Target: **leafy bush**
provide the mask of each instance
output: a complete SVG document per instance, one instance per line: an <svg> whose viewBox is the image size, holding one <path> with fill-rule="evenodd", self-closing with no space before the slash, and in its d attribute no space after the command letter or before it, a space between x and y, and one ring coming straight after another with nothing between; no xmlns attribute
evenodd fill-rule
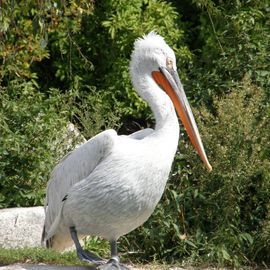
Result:
<svg viewBox="0 0 270 270"><path fill-rule="evenodd" d="M194 3L197 8L193 10L197 15L198 25L196 38L192 38L192 42L201 45L195 48L192 69L189 76L188 87L192 89L191 94L195 99L197 103L201 101L206 102L210 107L212 102L211 95L221 95L227 92L238 83L247 73L254 83L262 88L269 97L270 63L268 57L269 53L270 29L269 1L265 0L259 1L219 1L218 5L216 1L208 0L195 0Z"/></svg>
<svg viewBox="0 0 270 270"><path fill-rule="evenodd" d="M39 78L43 83L47 85L46 90L53 86L49 83L55 75L49 63L50 58L55 57L55 49L57 46L57 57L53 64L57 67L56 71L56 76L62 78L62 80L67 79L67 75L63 77L63 73L67 73L69 78L73 80L73 68L82 66L84 71L93 66L84 56L81 52L79 46L71 39L71 34L78 31L81 25L81 21L84 14L91 14L94 4L90 1L83 0L78 3L78 1L70 1L67 3L59 1L48 1L38 2L33 0L19 1L6 0L1 2L0 33L0 59L1 63L0 70L0 80L5 83L16 78ZM39 63L44 60L44 66Z"/></svg>
<svg viewBox="0 0 270 270"><path fill-rule="evenodd" d="M51 90L49 99L38 91L34 82L21 82L13 81L5 88L1 88L0 103L0 131L1 135L0 150L0 207L24 206L43 205L44 189L53 164L70 149L74 147L73 140L75 143L75 134L68 131L67 127L68 121L68 103L71 97L66 97L66 99L55 90Z"/></svg>
<svg viewBox="0 0 270 270"><path fill-rule="evenodd" d="M270 145L269 136L270 132L269 105L265 104L262 90L251 84L249 79L245 78L228 96L214 98L215 115L204 108L195 111L198 120L203 140L213 167L213 172L208 173L200 162L196 153L183 141L180 146L182 150L177 155L174 165L174 169L161 203L157 208L154 214L146 224L129 235L121 242L126 249L129 245L136 249L142 250L141 259L155 258L160 259L166 259L173 262L180 259L193 262L212 262L237 266L255 261L269 263L269 257L266 250L270 248L269 241L263 241L269 234L264 226L270 220L269 205L270 179L269 169L270 165L269 156ZM188 153L184 157L182 153Z"/></svg>
<svg viewBox="0 0 270 270"><path fill-rule="evenodd" d="M147 117L149 112L146 104L138 96L132 87L129 72L129 62L134 40L142 35L154 30L160 34L165 36L167 41L175 50L179 60L183 63L190 60L191 55L189 50L183 43L183 33L181 25L180 16L172 6L164 1L150 0L136 0L129 4L124 1L118 1L105 0L95 5L93 14L84 18L82 24L82 30L81 34L88 40L87 45L89 46L87 54L90 58L96 70L89 75L88 81L95 85L97 91L105 94L105 97L109 98L109 103L112 108L115 108L114 101L117 100L117 107L122 117L130 117L130 115L138 119ZM166 31L169 27L171 31Z"/></svg>
<svg viewBox="0 0 270 270"><path fill-rule="evenodd" d="M210 157L214 170L210 175L205 174L198 166L194 166L194 180L198 181L207 200L206 203L216 205L212 210L205 211L209 213L198 220L205 222L205 231L211 229L213 236L211 244L224 250L223 262L227 261L235 265L248 262L253 260L254 241L262 235L264 221L270 218L268 210L269 204L270 179L269 168L269 151L270 147L269 140L269 105L262 90L251 83L249 78L245 77L243 81L236 87L232 89L232 93L223 99L214 99L217 117L212 117L206 111L201 112L203 121L202 130L206 144L208 145ZM213 251L210 255L213 260L216 255Z"/></svg>
<svg viewBox="0 0 270 270"><path fill-rule="evenodd" d="M117 109L117 104L115 109L111 108L111 103L107 102L111 99L105 95L109 93L102 93L93 91L95 90L90 90L89 93L83 94L80 95L77 100L76 105L74 109L74 118L78 124L81 128L82 135L86 138L90 138L98 134L101 130L105 130L111 128L118 128L120 125L120 113ZM117 100L114 101L117 103Z"/></svg>

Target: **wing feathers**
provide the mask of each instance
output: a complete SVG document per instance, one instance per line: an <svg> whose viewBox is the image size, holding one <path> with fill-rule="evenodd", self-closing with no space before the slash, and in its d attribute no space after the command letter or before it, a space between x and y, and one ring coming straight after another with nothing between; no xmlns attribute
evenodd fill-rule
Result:
<svg viewBox="0 0 270 270"><path fill-rule="evenodd" d="M82 145L64 157L54 169L51 174L51 177L48 183L47 188L45 204L45 215L46 213L44 229L44 240L45 240L52 236L56 230L61 219L61 211L64 201L62 201L68 193L69 189L75 184L87 177L95 168L111 151L114 145L115 139L117 135L114 130L107 130L92 138Z"/></svg>

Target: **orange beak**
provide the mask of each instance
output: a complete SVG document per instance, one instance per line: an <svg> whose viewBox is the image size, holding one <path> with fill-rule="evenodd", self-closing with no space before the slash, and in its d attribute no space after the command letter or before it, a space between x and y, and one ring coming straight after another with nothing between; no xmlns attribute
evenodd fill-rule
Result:
<svg viewBox="0 0 270 270"><path fill-rule="evenodd" d="M168 95L171 99L178 114L186 130L191 142L205 165L210 172L212 167L209 162L204 149L198 129L197 125L194 119L194 117L187 99L182 85L177 72L172 69L162 67L157 71L153 71L152 76L158 85L162 87L162 88Z"/></svg>

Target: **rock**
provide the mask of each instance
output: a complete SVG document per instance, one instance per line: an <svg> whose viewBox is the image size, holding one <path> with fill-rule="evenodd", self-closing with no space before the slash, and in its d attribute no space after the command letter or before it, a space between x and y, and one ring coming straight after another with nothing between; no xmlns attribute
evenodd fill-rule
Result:
<svg viewBox="0 0 270 270"><path fill-rule="evenodd" d="M45 216L43 207L30 207L28 208L14 208L0 209L0 247L7 248L35 247L41 246L41 237L43 226Z"/></svg>

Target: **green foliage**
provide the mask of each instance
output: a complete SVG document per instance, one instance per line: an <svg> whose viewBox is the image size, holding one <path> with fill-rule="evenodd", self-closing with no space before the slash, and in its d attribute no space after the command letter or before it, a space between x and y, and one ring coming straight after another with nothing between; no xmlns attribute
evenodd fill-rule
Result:
<svg viewBox="0 0 270 270"><path fill-rule="evenodd" d="M211 243L214 246L222 245L228 255L224 260L236 265L253 261L254 241L262 235L264 220L269 220L269 214L268 210L269 204L270 181L269 168L269 151L270 147L269 140L269 104L265 102L265 96L261 89L255 86L246 78L234 88L231 94L221 99L215 99L214 104L216 111L215 118L202 109L200 118L202 122L201 129L214 169L210 176L193 163L193 179L198 181L202 192L208 200L204 203L217 205L211 209L207 209L208 214L198 220L205 223L207 230L211 229L213 236ZM270 263L266 256L261 262ZM212 253L213 258L217 255Z"/></svg>
<svg viewBox="0 0 270 270"><path fill-rule="evenodd" d="M41 47L42 40L40 36L35 35L32 29L33 28L31 17L35 15L31 13L34 1L27 1L28 3L24 3L22 2L18 3L14 1L1 1L0 32L0 59L1 63L0 74L0 80L11 80L17 77L23 77L32 78L36 77L29 69L32 62L36 61L40 61L44 58L49 57L48 52Z"/></svg>
<svg viewBox="0 0 270 270"><path fill-rule="evenodd" d="M52 57L54 51L47 48L52 45L53 49L57 43L59 56L71 75L73 67L79 64L77 58L83 59L86 62L84 66L89 65L88 61L80 52L80 48L71 40L70 33L78 31L83 14L90 14L93 6L91 1L80 1L79 5L77 1L70 1L67 3L60 1L50 1L50 0L39 2L31 0L23 1L17 1L5 0L1 2L0 31L0 60L2 63L0 70L0 80L6 81L11 80L17 77L26 78L37 78L37 71L41 72L40 67L35 70L36 64L46 58ZM56 75L61 77L61 68L59 68ZM50 76L49 70L46 70L47 76ZM59 62L57 65L63 67ZM78 49L73 50L73 46Z"/></svg>
<svg viewBox="0 0 270 270"><path fill-rule="evenodd" d="M182 141L181 148L181 153L188 153L184 156L178 152L172 175L161 203L157 208L150 220L142 227L129 235L122 241L125 248L127 244L144 252L140 257L147 260L147 258L166 259L171 262L181 259L193 262L209 262L221 264L230 264L236 267L256 260L261 263L269 263L268 249L270 249L267 230L270 217L269 208L270 177L269 170L270 165L269 156L269 136L270 132L269 105L264 104L264 95L261 89L251 84L249 79L245 78L228 96L214 98L215 116L203 107L195 113L199 123L203 140L214 170L209 174L200 162L197 154Z"/></svg>
<svg viewBox="0 0 270 270"><path fill-rule="evenodd" d="M142 35L154 30L165 37L167 42L174 48L180 63L183 63L190 60L191 55L188 49L183 43L183 32L181 29L181 24L180 17L172 6L164 1L150 0L139 0L133 1L128 6L126 1L113 1L107 0L95 5L93 16L86 17L83 24L87 37L94 36L94 39L89 39L88 44L91 49L92 62L95 67L95 71L90 79L96 87L97 91L104 93L111 99L118 101L117 106L123 116L131 116L139 118L145 117L148 112L146 104L137 96L132 87L129 74L129 62L134 40ZM166 31L169 27L172 31ZM111 106L114 106L111 101Z"/></svg>
<svg viewBox="0 0 270 270"><path fill-rule="evenodd" d="M117 100L115 100L115 106L116 106L115 110L112 110L110 102L109 104L110 97L106 97L106 93L95 92L94 90L90 90L88 94L81 94L77 103L74 114L75 114L75 118L80 126L82 131L82 135L87 138L90 138L94 136L102 130L105 130L114 127L116 128L120 126L120 114L117 108Z"/></svg>
<svg viewBox="0 0 270 270"><path fill-rule="evenodd" d="M196 48L194 61L194 65L195 72L191 74L189 85L193 89L192 93L197 101L204 101L211 105L211 95L219 95L229 91L230 88L237 84L245 74L249 74L251 78L257 85L262 87L269 97L270 63L269 59L270 39L270 30L269 1L219 1L219 4L215 4L215 1L207 0L194 0L194 2L199 9L199 18L200 22L198 34L195 42L201 44L200 49Z"/></svg>
<svg viewBox="0 0 270 270"><path fill-rule="evenodd" d="M65 154L65 152L73 147L74 134L67 130L68 119L67 117L68 103L70 98L66 96L66 99L55 90L51 90L49 98L38 92L37 88L33 82L23 82L13 81L5 88L1 88L0 105L0 131L1 135L0 152L0 207L41 205L44 197L44 188L50 172L55 161Z"/></svg>
<svg viewBox="0 0 270 270"><path fill-rule="evenodd" d="M84 239L84 248L88 250L90 250L99 256L103 258L109 258L111 254L110 253L110 246L108 241L97 236L89 236Z"/></svg>
<svg viewBox="0 0 270 270"><path fill-rule="evenodd" d="M37 264L43 263L47 264L70 265L81 265L86 264L79 260L75 252L70 252L60 253L55 251L42 248L26 248L10 249L0 248L0 265L5 265L18 263Z"/></svg>

